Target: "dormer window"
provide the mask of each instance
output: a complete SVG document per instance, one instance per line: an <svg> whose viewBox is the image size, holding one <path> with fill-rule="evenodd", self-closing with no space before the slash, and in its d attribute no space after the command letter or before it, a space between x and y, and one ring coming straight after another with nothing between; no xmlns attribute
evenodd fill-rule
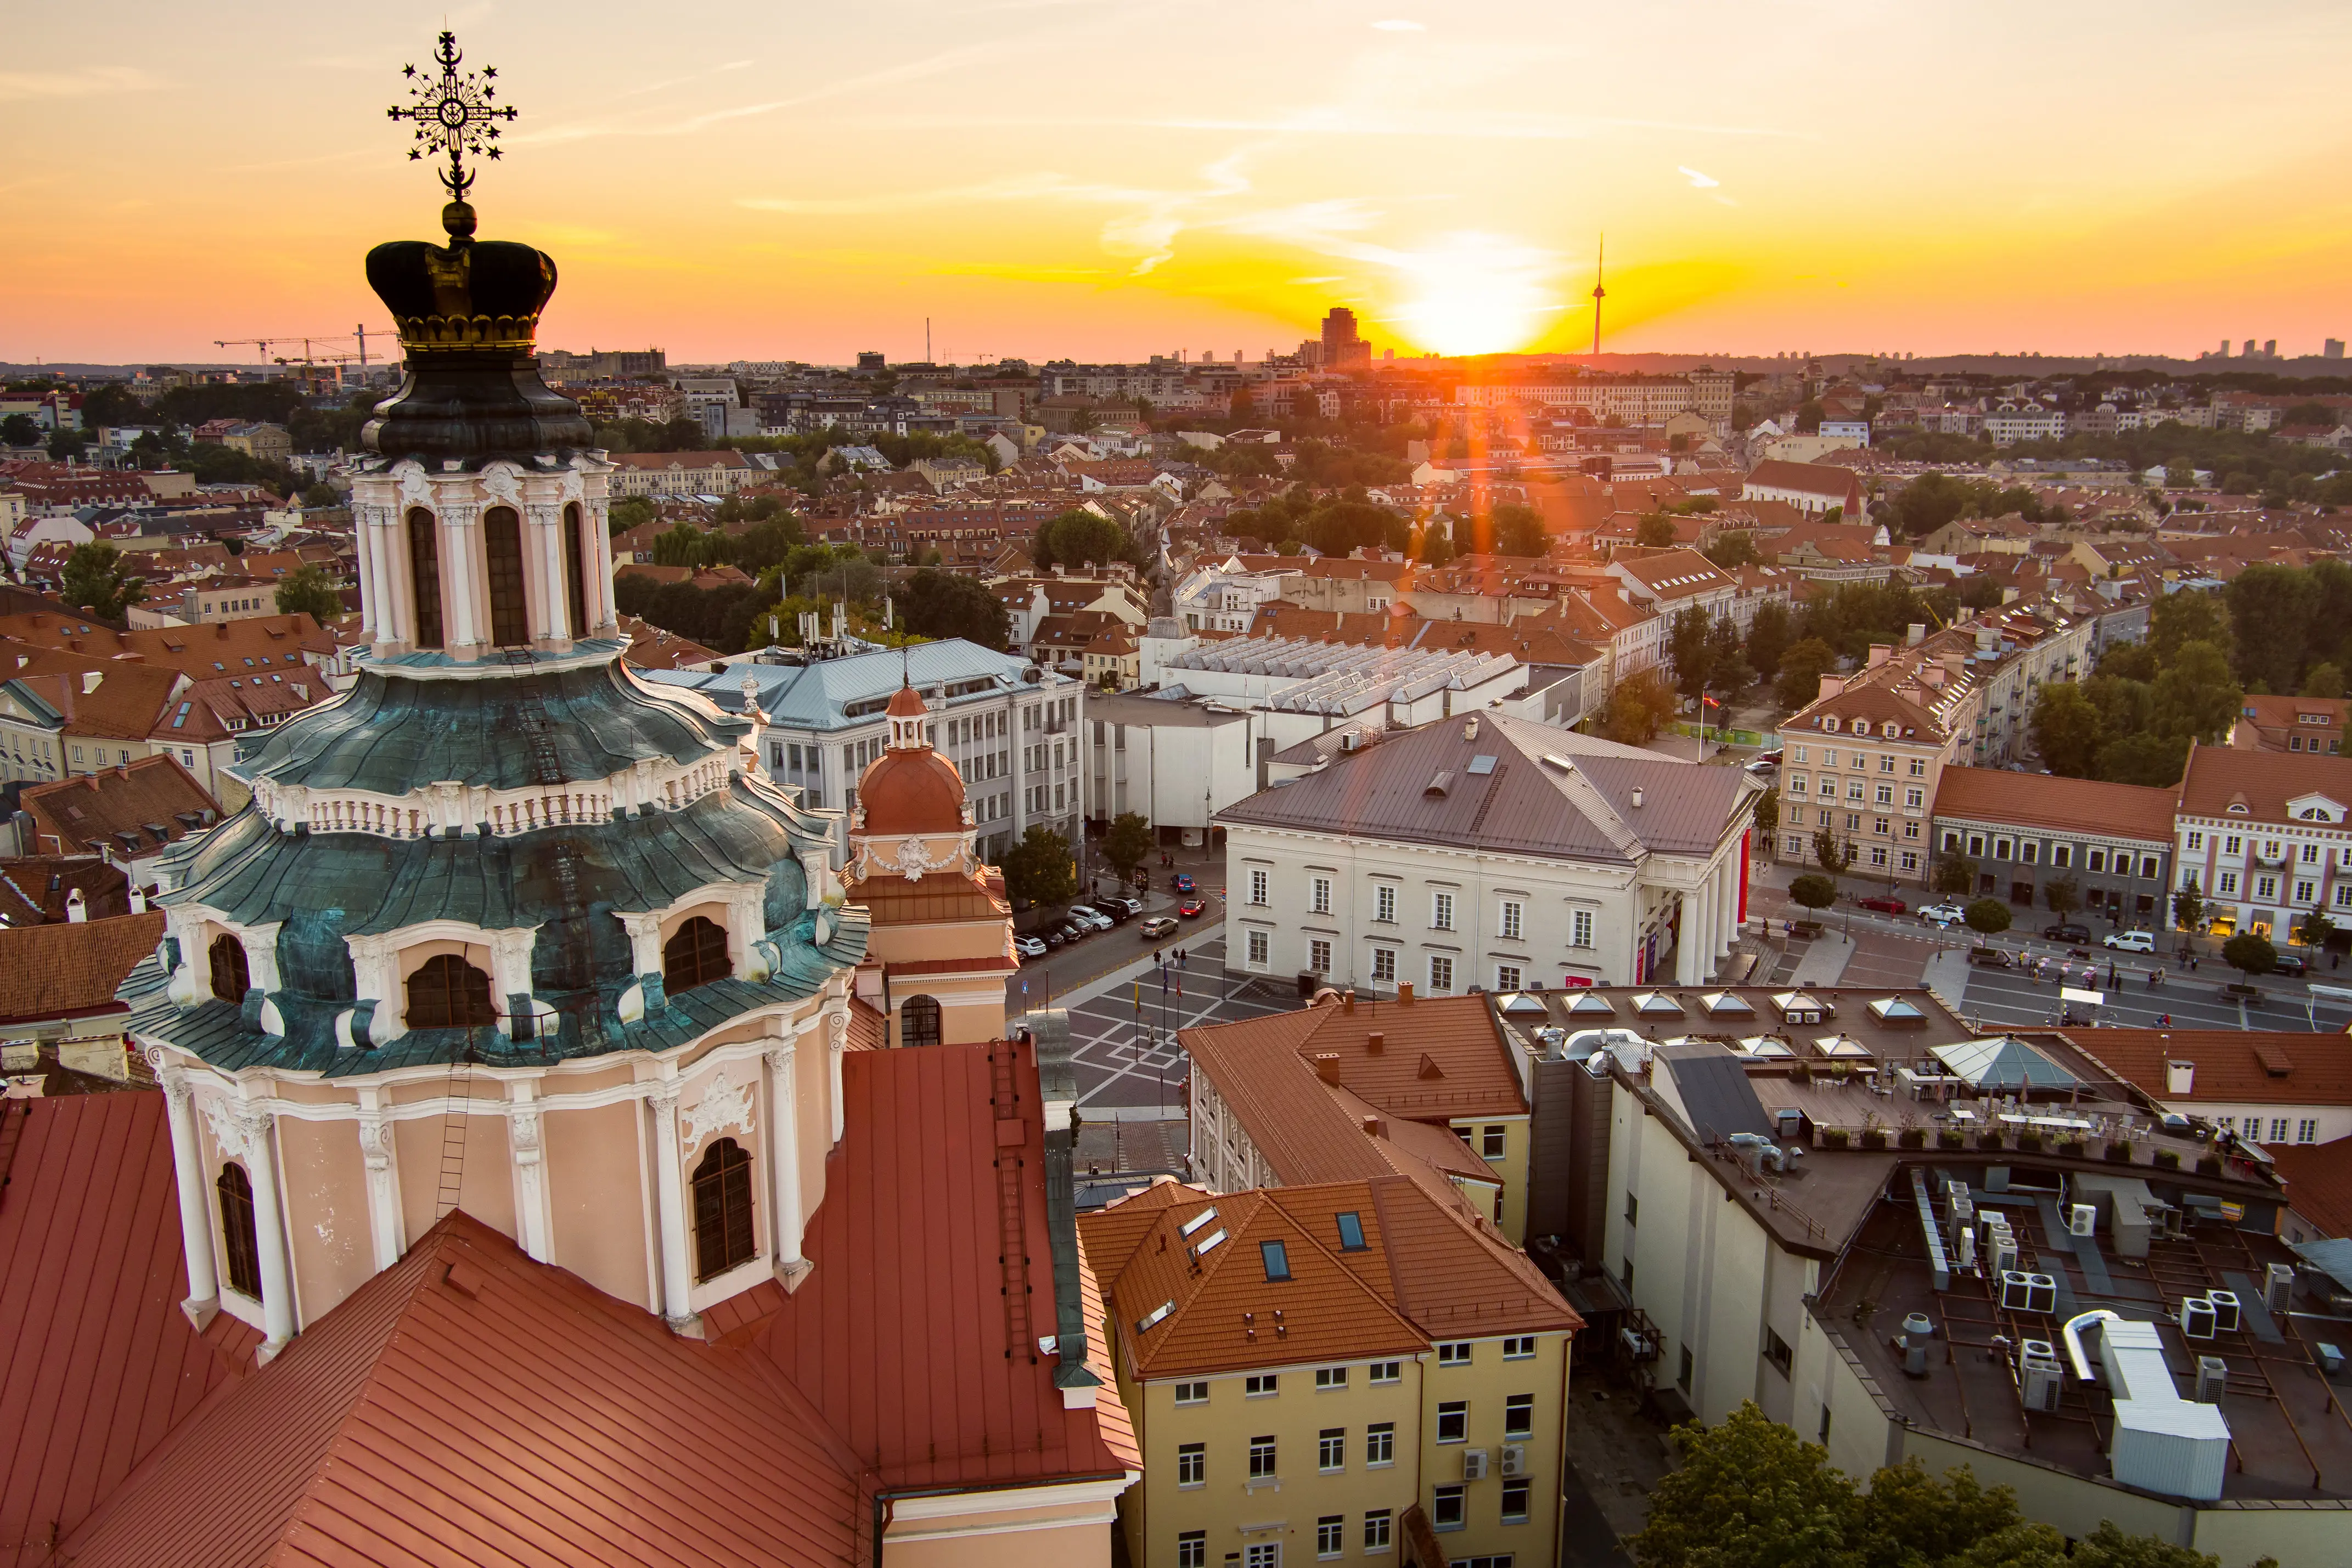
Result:
<svg viewBox="0 0 2352 1568"><path fill-rule="evenodd" d="M1840 721L1835 716L1825 716L1821 722L1823 729L1834 733L1840 729Z"/></svg>
<svg viewBox="0 0 2352 1568"><path fill-rule="evenodd" d="M409 1029L443 1028L488 1028L496 1026L498 1014L492 1003L489 976L457 955L445 952L427 960L408 977L404 1021Z"/></svg>
<svg viewBox="0 0 2352 1568"><path fill-rule="evenodd" d="M732 973L726 933L721 926L699 915L688 918L663 946L665 991L672 997L701 985L729 977Z"/></svg>

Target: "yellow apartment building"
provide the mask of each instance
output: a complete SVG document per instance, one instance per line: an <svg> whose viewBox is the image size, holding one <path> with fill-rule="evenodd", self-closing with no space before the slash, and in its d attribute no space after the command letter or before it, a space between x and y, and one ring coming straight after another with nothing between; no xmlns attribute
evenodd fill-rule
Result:
<svg viewBox="0 0 2352 1568"><path fill-rule="evenodd" d="M1582 1322L1519 1251L1447 1181L1391 1174L1368 1179L1221 1194L1168 1181L1080 1221L1081 1247L1105 1291L1104 1335L1143 1458L1144 1479L1120 1500L1120 1523L1135 1568L1297 1568L1315 1563L1546 1568L1556 1559L1571 1339Z"/></svg>

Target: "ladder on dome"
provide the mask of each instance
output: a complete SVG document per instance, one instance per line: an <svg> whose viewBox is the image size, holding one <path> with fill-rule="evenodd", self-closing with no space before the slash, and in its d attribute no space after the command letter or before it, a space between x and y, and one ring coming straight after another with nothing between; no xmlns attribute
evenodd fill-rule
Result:
<svg viewBox="0 0 2352 1568"><path fill-rule="evenodd" d="M473 1034L469 1028L464 1047L453 1056L445 1087L441 1150L435 1215L436 1222L457 1208L460 1204L470 1112L470 1070L474 1057Z"/></svg>
<svg viewBox="0 0 2352 1568"><path fill-rule="evenodd" d="M531 766L534 783L560 797L567 781L554 737L554 727L537 680L526 680L517 686L516 714ZM582 912L578 878L578 852L568 834L553 841L551 852L563 913L570 917ZM593 983L587 930L581 919L565 918L562 956L564 978L584 988ZM511 646L503 652L509 670L529 675L534 664L530 649ZM551 1043L533 1022L535 1042L541 1061L548 1059ZM551 805L547 821L551 826L558 817Z"/></svg>

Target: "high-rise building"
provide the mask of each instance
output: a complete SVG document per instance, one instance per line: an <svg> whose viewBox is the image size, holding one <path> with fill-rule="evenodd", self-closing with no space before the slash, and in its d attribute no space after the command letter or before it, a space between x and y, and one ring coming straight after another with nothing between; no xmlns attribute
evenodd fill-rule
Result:
<svg viewBox="0 0 2352 1568"><path fill-rule="evenodd" d="M1370 346L1360 337L1355 313L1346 307L1334 307L1327 316L1321 326L1321 366L1329 370L1343 370L1370 364Z"/></svg>
<svg viewBox="0 0 2352 1568"><path fill-rule="evenodd" d="M2343 340L2329 338L2325 340L2323 357L2331 360L2342 360L2345 356L2345 343Z"/></svg>

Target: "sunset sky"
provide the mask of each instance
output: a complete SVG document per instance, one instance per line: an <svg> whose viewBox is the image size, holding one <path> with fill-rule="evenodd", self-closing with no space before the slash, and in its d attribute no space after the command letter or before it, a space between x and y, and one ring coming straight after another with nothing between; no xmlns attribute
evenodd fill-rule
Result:
<svg viewBox="0 0 2352 1568"><path fill-rule="evenodd" d="M369 245L437 235L438 186L383 113L446 22L523 114L474 193L485 236L532 242L556 256L564 279L540 335L548 347L664 347L672 360L920 358L927 315L939 357L1116 358L1290 348L1333 303L1353 306L1375 345L1416 353L1587 347L1596 235L1607 232L1605 348L1632 351L2197 352L2224 338L2275 338L2290 355L2352 333L2350 6L2291 0L2234 5L1925 0L1412 5L1406 0L1016 0L415 5L130 4L14 8L0 64L0 227L11 237L0 303L0 361L232 360L213 340L386 325L361 275Z"/></svg>

